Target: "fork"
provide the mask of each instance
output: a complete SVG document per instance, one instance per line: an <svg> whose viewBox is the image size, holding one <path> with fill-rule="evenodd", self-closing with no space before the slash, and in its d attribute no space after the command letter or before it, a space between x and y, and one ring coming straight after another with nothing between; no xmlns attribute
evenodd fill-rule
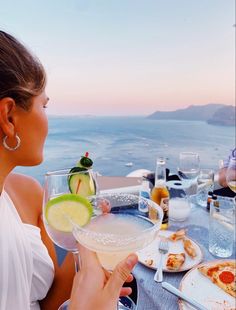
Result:
<svg viewBox="0 0 236 310"><path fill-rule="evenodd" d="M160 258L156 273L155 272L154 279L157 282L162 282L163 280L163 255L167 253L169 248L169 245L167 240L163 238L160 241L158 249L160 254Z"/></svg>

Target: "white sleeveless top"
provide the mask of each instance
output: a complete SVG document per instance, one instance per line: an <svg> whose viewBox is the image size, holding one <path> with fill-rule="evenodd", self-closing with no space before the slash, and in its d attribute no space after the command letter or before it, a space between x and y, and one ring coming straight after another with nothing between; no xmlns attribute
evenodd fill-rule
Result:
<svg viewBox="0 0 236 310"><path fill-rule="evenodd" d="M4 189L0 197L0 310L39 310L40 308L38 301L45 297L52 283L54 275L54 266L46 248L41 239L39 227L23 223L12 201Z"/></svg>

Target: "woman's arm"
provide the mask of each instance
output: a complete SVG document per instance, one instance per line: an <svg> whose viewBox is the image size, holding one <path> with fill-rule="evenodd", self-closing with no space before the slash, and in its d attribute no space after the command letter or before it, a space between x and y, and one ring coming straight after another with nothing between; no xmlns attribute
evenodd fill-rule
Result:
<svg viewBox="0 0 236 310"><path fill-rule="evenodd" d="M218 183L223 187L227 187L226 176L226 174L227 168L221 168L219 171L219 178Z"/></svg>

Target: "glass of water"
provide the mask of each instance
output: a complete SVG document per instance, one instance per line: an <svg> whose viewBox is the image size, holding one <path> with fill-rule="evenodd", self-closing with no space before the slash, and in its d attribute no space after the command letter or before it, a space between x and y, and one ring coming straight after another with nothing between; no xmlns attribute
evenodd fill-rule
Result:
<svg viewBox="0 0 236 310"><path fill-rule="evenodd" d="M235 205L233 199L225 197L220 197L218 196L217 200L213 201L210 206L209 231L209 252L218 257L225 258L229 257L233 254L233 250L235 235Z"/></svg>
<svg viewBox="0 0 236 310"><path fill-rule="evenodd" d="M214 171L211 169L201 169L198 176L197 181L198 186L197 190L197 194L196 199L199 206L205 207L207 206L207 202L208 192L214 190Z"/></svg>

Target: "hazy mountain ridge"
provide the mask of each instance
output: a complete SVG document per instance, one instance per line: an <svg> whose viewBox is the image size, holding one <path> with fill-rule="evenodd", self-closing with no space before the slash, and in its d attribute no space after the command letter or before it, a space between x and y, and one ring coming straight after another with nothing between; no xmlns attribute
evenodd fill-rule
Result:
<svg viewBox="0 0 236 310"><path fill-rule="evenodd" d="M206 105L192 105L184 109L180 109L173 111L157 111L147 117L150 119L163 120L167 119L180 120L205 121L210 124L216 125L231 126L235 126L235 108L236 107L222 104L211 103Z"/></svg>
<svg viewBox="0 0 236 310"><path fill-rule="evenodd" d="M235 126L236 110L234 106L227 106L220 108L215 112L211 118L206 121L210 124L213 124L227 126Z"/></svg>

